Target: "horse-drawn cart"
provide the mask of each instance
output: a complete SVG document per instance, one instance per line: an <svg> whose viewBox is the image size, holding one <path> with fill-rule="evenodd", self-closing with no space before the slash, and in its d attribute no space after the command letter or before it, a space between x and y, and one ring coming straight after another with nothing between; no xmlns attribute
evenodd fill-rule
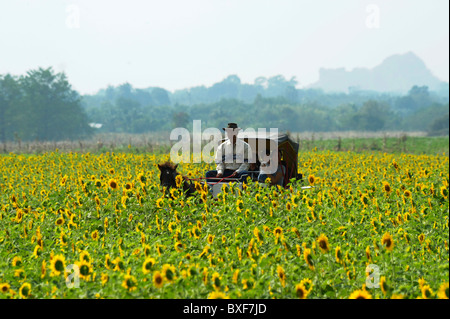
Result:
<svg viewBox="0 0 450 319"><path fill-rule="evenodd" d="M298 171L298 153L299 145L295 142L286 134L274 134L270 135L258 133L254 134L244 133L239 133L237 137L249 144L252 150L254 159L261 159L261 154L268 151L271 153L278 150L281 155L281 165L284 165L283 187L287 187L292 179L301 180L302 176ZM245 175L239 179L235 178L209 178L207 183L210 187L213 195L215 197L220 193L224 184L228 184L230 182L236 182L238 187L242 190L242 180L246 180L248 175L255 182L260 172L260 162L257 160L255 164L255 169L249 171L247 176Z"/></svg>
<svg viewBox="0 0 450 319"><path fill-rule="evenodd" d="M254 181L258 180L258 176L260 172L260 163L257 159L265 159L260 155L269 154L280 154L281 158L280 165L284 166L283 174L283 183L282 187L287 188L292 180L301 180L302 176L298 171L298 153L299 145L295 142L286 134L266 135L268 134L251 134L245 133L239 133L237 137L249 144L253 154L252 158L256 160L255 168L239 178L231 178L228 176L221 178L212 177L204 178L189 178L182 175L182 188L184 193L189 196L195 194L195 188L192 182L200 179L202 183L206 183L209 187L214 198L222 191L223 184L236 183L236 186L242 190L242 185L249 177ZM176 177L180 174L176 171L178 164L167 162L158 166L160 170L160 179L161 185L167 189L177 187ZM311 186L302 186L301 189L306 189L311 188ZM259 185L268 186L264 182Z"/></svg>

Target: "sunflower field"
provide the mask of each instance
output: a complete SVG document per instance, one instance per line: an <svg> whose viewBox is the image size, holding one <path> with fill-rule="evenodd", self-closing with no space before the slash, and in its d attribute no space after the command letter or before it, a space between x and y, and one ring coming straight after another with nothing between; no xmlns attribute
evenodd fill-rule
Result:
<svg viewBox="0 0 450 319"><path fill-rule="evenodd" d="M292 183L290 188L281 189L250 182L240 190L233 184L226 185L219 197L213 198L200 180L195 180L197 195L185 198L179 189L172 189L171 196L165 196L159 184L158 164L169 160L168 155L121 153L64 153L54 152L36 155L22 155L12 154L0 156L0 298L327 298L339 299L356 298L449 298L449 256L449 155L421 155L317 151L299 153L299 171L304 175L304 180ZM179 164L178 169L183 175L194 178L203 176L213 166L203 164ZM308 190L300 186L314 186Z"/></svg>

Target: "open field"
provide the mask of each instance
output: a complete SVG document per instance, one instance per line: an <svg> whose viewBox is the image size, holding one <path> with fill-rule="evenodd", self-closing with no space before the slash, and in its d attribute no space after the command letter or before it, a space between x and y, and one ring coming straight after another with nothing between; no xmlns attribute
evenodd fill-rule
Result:
<svg viewBox="0 0 450 319"><path fill-rule="evenodd" d="M306 178L286 190L264 187L252 182L241 192L231 185L214 201L201 186L197 186L198 196L186 199L176 189L172 194L175 198L165 198L159 186L159 171L156 164L168 159L167 155L147 153L101 153L97 154L58 152L24 155L10 154L0 155L0 298L343 298L448 298L449 256L448 202L449 155L436 154L426 155L319 151L299 152L299 170ZM182 164L179 169L183 174L193 177L203 176L210 166L206 164ZM313 185L313 189L301 190L300 185Z"/></svg>
<svg viewBox="0 0 450 319"><path fill-rule="evenodd" d="M389 153L434 154L449 154L449 137L427 137L425 132L329 132L317 133L311 132L289 133L292 139L300 144L300 151L321 150L344 151L364 152L369 151L377 151ZM165 154L170 152L170 148L176 141L170 141L170 132L156 132L143 134L117 134L113 133L103 134L98 134L88 140L66 141L41 141L25 142L17 141L0 144L0 153L6 154L12 152L18 154L39 154L56 151L63 152L86 152L97 153L114 152L137 153L152 153Z"/></svg>

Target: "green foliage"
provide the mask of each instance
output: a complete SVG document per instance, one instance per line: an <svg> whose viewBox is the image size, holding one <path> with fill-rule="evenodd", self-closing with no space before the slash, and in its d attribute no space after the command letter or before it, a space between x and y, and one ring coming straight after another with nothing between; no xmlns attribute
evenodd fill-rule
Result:
<svg viewBox="0 0 450 319"><path fill-rule="evenodd" d="M159 87L136 89L129 82L115 87L110 86L94 95L81 96L72 89L64 73L55 74L52 69L39 68L17 78L10 75L0 76L0 142L40 140L53 141L84 138L92 134L93 130L87 123L101 123L103 127L94 130L99 133L139 133L169 131L176 127L191 128L192 120L201 120L203 127L221 127L231 120L246 128L276 128L280 131L303 132L360 131L429 131L430 135L448 135L448 98L429 91L427 86L413 86L406 96L396 96L377 92L350 90L350 94L340 93L326 93L317 89L296 89L297 81L294 77L288 80L279 75L268 78L258 77L253 84L243 84L237 75L231 75L210 87L201 86L171 92Z"/></svg>
<svg viewBox="0 0 450 319"><path fill-rule="evenodd" d="M45 140L49 141L81 138L89 136L92 132L89 126L87 117L81 106L81 98L77 92L72 89L64 73L55 74L51 68L45 69L40 68L36 70L31 70L24 76L17 78L7 75L0 78L0 138L3 142L14 139L29 140Z"/></svg>
<svg viewBox="0 0 450 319"><path fill-rule="evenodd" d="M116 132L133 133L151 131L171 130L175 127L183 127L190 128L192 119L201 120L206 127L221 127L228 121L236 121L243 127L277 127L280 131L313 132L346 131L382 131L387 130L428 131L434 121L448 112L448 98L438 96L434 93L429 92L427 87L413 86L406 96L396 96L375 92L364 92L353 90L348 94L342 93L328 93L315 89L295 89L297 82L294 78L287 80L281 75L269 78L258 77L253 84L243 84L236 75L231 75L210 87L201 86L183 90L178 90L173 93L156 88L142 89L132 89L127 83L115 88L111 87L92 96L84 96L84 104L91 121L105 124L101 132ZM126 113L120 107L121 98L126 98L131 109L134 101L141 112L137 118L128 118ZM140 129L136 129L135 120L148 123L146 128L139 125Z"/></svg>
<svg viewBox="0 0 450 319"><path fill-rule="evenodd" d="M288 189L266 187L251 181L240 189L230 182L215 200L198 184L196 196L187 198L181 195L180 189L171 189L172 197L165 197L160 186L158 164L167 160L167 155L110 153L98 154L61 153L57 152L35 155L0 155L0 189L0 252L0 299L155 298L201 298L224 296L234 299L275 298L346 299L359 292L375 299L406 298L448 298L449 265L448 260L448 185L449 164L448 156L371 153L309 151L299 153L299 169L306 178L302 181L294 181ZM212 167L206 163L194 164L184 163L178 168L181 174L193 177L201 176ZM376 276L368 278L367 267L371 264L378 267L380 287L369 287L368 282L376 284ZM74 265L78 267L80 275L75 277ZM79 286L69 286L77 277ZM158 275L163 280L159 286L155 280ZM304 287L304 294L298 295L298 289ZM426 295L425 286L433 290ZM305 184L314 186L304 189Z"/></svg>

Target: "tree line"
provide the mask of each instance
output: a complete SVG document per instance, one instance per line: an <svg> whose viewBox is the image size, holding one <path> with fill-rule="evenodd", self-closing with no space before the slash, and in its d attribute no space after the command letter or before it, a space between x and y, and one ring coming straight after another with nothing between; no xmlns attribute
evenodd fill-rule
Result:
<svg viewBox="0 0 450 319"><path fill-rule="evenodd" d="M266 128L275 127L282 131L300 132L305 131L316 132L339 131L381 131L386 130L427 131L431 134L448 134L449 105L448 98L429 91L426 86L415 86L405 95L353 90L349 93L326 93L317 89L296 89L297 82L295 78L287 79L280 75L269 78L258 77L253 84L245 84L234 74L208 88L203 86L171 92L159 87L143 89L133 88L131 84L125 83L116 87L110 86L93 95L81 95L71 87L64 73L55 73L52 68L39 68L19 77L8 74L0 76L0 142L16 140L28 140L49 141L82 139L97 133L140 133L171 130L176 127L191 128L193 120L202 120L202 127L221 127L230 121L238 122L241 127ZM101 123L101 128L93 128L91 123Z"/></svg>
<svg viewBox="0 0 450 319"><path fill-rule="evenodd" d="M134 89L127 83L117 87L110 87L105 91L93 96L84 96L84 105L91 120L103 125L100 131L109 132L141 133L149 131L169 131L176 127L192 128L192 120L200 120L208 127L222 127L228 121L237 122L244 127L262 128L275 127L283 131L301 132L305 131L318 132L355 130L364 131L400 130L409 131L427 131L431 134L448 134L448 116L449 110L448 97L443 97L429 91L426 86L413 86L406 95L396 95L376 92L326 93L319 90L301 90L293 88L293 79L287 81L281 76L272 79L265 89L259 84L254 86L253 93L257 92L252 101L233 97L243 91L238 78L226 79L218 86L214 85L197 95L199 91L193 90L183 99L178 95L160 88ZM193 99L200 101L205 99L211 102L191 103ZM212 88L214 93L207 91ZM246 84L247 90L250 85Z"/></svg>

